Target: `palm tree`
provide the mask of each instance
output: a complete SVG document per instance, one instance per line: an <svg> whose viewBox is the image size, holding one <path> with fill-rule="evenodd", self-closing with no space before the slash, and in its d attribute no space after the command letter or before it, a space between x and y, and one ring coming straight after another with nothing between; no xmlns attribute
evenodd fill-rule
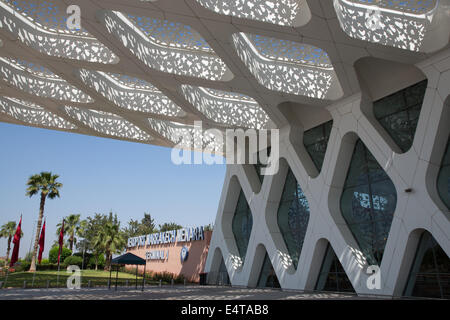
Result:
<svg viewBox="0 0 450 320"><path fill-rule="evenodd" d="M64 218L65 222L64 229L64 233L69 235L69 239L68 241L69 245L69 249L73 252L73 245L78 240L74 237L79 233L81 225L80 214L72 214ZM59 236L61 228L62 223L58 223L57 228L56 235Z"/></svg>
<svg viewBox="0 0 450 320"><path fill-rule="evenodd" d="M50 172L41 172L40 174L36 174L32 176L28 179L27 185L28 187L26 193L30 198L40 192L41 197L40 200L40 205L38 221L37 226L37 230L35 240L31 265L29 271L34 273L36 270L36 255L38 247L43 215L44 213L45 202L47 198L52 199L60 196L59 189L62 188L62 184L56 181L59 177L59 175L53 174Z"/></svg>
<svg viewBox="0 0 450 320"><path fill-rule="evenodd" d="M14 235L16 231L16 224L14 221L10 221L3 225L0 230L0 238L7 238L7 251L5 263L5 267L7 267L8 260L11 247L11 242Z"/></svg>
<svg viewBox="0 0 450 320"><path fill-rule="evenodd" d="M112 211L102 226L95 238L94 243L94 247L104 252L106 257L105 266L105 270L109 270L112 258L112 254L121 252L125 247L126 242L122 232L120 229L120 223L117 218L117 214L113 216Z"/></svg>
<svg viewBox="0 0 450 320"><path fill-rule="evenodd" d="M91 251L95 258L95 270L99 269L98 268L98 257L104 252L100 245L95 246L98 235L100 230L102 229L108 218L106 215L96 213L94 217L88 217L87 219L80 222L80 230L78 236L83 238L84 244L84 250Z"/></svg>

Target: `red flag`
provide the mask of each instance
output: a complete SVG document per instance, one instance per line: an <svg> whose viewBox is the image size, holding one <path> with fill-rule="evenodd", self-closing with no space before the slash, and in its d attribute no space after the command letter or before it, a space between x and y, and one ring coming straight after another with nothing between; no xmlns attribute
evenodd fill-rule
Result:
<svg viewBox="0 0 450 320"><path fill-rule="evenodd" d="M44 252L45 234L45 225L46 223L45 220L41 231L39 242L39 248L38 263L41 264L42 256L43 250Z"/></svg>
<svg viewBox="0 0 450 320"><path fill-rule="evenodd" d="M22 218L21 216L19 224L16 230L13 241L14 246L12 256L11 255L10 267L12 267L18 260L19 248L20 244L21 232L21 226Z"/></svg>
<svg viewBox="0 0 450 320"><path fill-rule="evenodd" d="M58 266L60 263L60 258L63 245L64 235L64 220L63 218L62 226L60 231L59 240L59 244L58 261Z"/></svg>

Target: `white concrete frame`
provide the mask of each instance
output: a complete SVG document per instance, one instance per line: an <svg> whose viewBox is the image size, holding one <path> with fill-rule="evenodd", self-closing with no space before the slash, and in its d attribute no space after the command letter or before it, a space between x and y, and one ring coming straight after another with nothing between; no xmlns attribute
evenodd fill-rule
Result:
<svg viewBox="0 0 450 320"><path fill-rule="evenodd" d="M429 231L446 253L450 256L450 212L440 199L436 187L437 176L450 132L450 50L415 65L427 76L428 84L412 148L403 154L373 116L371 101L365 93L358 93L327 107L332 116L333 126L322 169L319 175L302 142L303 128L293 125L286 126L281 129L280 158L280 170L277 175L265 177L262 186L252 165L229 165L227 171L206 266L206 271L217 271L223 256L233 286L256 287L266 249L283 289L314 290L326 247L329 242L340 261L356 292L360 295L375 295L402 296L421 231ZM340 211L339 203L354 145L358 136L384 169L397 189L397 205L380 269L382 282L381 289L368 290L366 270L368 266ZM310 218L297 270L293 266L277 222L277 213L288 167L293 171L309 203L310 209ZM241 187L245 195L253 215L253 226L245 259L242 266L231 228L231 224ZM409 188L413 189L411 193L404 192Z"/></svg>

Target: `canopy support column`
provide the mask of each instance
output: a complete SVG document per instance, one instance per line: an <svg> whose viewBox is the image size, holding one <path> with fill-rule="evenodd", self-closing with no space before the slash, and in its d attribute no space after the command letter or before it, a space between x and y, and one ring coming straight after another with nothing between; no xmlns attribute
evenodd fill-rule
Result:
<svg viewBox="0 0 450 320"><path fill-rule="evenodd" d="M117 265L116 270L116 278L115 287L115 291L117 291L117 287L118 277L119 266L121 265Z"/></svg>
<svg viewBox="0 0 450 320"><path fill-rule="evenodd" d="M142 291L144 291L145 281L146 267L146 263L144 266L144 270L142 284Z"/></svg>
<svg viewBox="0 0 450 320"><path fill-rule="evenodd" d="M112 265L110 265L110 271L108 285L108 289L110 289L111 285L111 277L112 269Z"/></svg>

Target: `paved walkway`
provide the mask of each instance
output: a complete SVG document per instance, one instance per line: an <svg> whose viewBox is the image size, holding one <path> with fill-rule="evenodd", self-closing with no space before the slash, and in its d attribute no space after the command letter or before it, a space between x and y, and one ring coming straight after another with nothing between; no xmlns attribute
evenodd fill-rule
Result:
<svg viewBox="0 0 450 320"><path fill-rule="evenodd" d="M303 293L277 290L273 289L254 289L208 286L177 286L169 287L146 287L144 291L127 288L120 288L116 291L112 287L110 291L106 288L85 288L78 290L71 290L66 288L36 289L4 289L0 290L0 300L32 299L41 300L147 300L151 300L155 299L160 300L309 300L316 299L350 300L369 299L350 294L342 293Z"/></svg>

